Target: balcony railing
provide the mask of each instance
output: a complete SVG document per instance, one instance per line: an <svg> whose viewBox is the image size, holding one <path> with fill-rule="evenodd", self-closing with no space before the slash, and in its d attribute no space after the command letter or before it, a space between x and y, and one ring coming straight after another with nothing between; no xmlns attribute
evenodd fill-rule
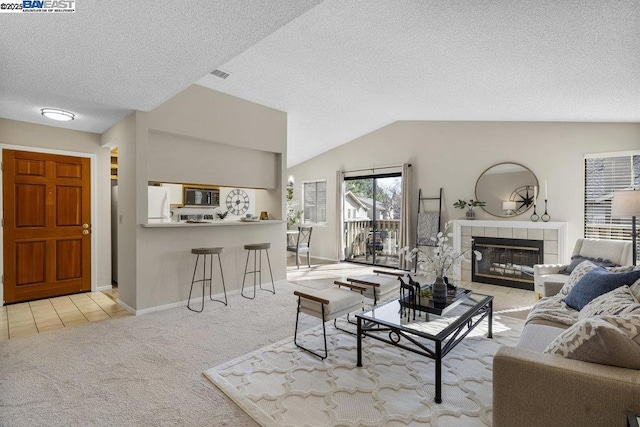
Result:
<svg viewBox="0 0 640 427"><path fill-rule="evenodd" d="M355 260L363 257L368 260L371 255L374 249L377 256L397 257L399 246L399 238L400 220L376 220L378 240L374 241L373 220L348 219L344 221L345 245L345 258L348 260Z"/></svg>

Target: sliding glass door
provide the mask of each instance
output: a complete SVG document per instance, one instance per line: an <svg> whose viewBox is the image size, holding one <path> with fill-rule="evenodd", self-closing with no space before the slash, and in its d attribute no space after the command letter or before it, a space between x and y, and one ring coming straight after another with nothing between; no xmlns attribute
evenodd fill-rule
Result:
<svg viewBox="0 0 640 427"><path fill-rule="evenodd" d="M350 177L345 179L345 189L343 219L345 250L345 260L355 262L394 268L399 268L398 250L401 216L402 194L402 178L400 173L383 175Z"/></svg>

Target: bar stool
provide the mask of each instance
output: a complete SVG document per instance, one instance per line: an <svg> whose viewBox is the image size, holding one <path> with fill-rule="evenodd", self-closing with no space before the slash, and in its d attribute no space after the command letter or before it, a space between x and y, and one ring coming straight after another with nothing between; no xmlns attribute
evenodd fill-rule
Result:
<svg viewBox="0 0 640 427"><path fill-rule="evenodd" d="M193 274L187 307L194 312L202 312L204 308L205 290L206 282L209 282L210 292L210 299L213 301L220 302L227 306L227 297L221 261L220 254L224 252L224 247L213 247L211 248L195 248L191 249L191 253L197 255L196 261ZM224 301L213 299L211 294L212 290L212 271L213 257L214 253L218 255L224 295ZM194 284L198 282L202 282L202 305L200 310L197 310L190 307L190 301ZM195 281L196 272L200 255L203 255L203 278ZM210 261L209 276L206 275L206 264L207 256L209 256Z"/></svg>
<svg viewBox="0 0 640 427"><path fill-rule="evenodd" d="M274 294L275 294L275 290L269 256L267 250L271 247L271 243L258 243L256 244L248 244L243 247L247 250L247 257L241 292L242 296L249 299L254 299L256 295L256 275L258 275L261 290L265 290ZM266 253L273 290L264 289L262 286L261 274L262 264L262 249ZM247 274L253 274L254 281L253 288L253 296L248 296L244 294L245 279ZM247 271L250 255L253 250L254 256L254 271ZM258 254L259 252L259 265L257 262Z"/></svg>

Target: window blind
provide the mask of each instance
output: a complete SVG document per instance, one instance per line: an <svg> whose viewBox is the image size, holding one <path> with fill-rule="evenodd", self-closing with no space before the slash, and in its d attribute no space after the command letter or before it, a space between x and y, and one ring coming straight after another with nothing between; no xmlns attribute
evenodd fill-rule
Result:
<svg viewBox="0 0 640 427"><path fill-rule="evenodd" d="M621 240L631 240L631 217L614 217L610 214L614 191L637 189L640 183L640 152L625 153L618 155L614 153L600 156L596 155L588 156L585 161L584 238L591 238Z"/></svg>
<svg viewBox="0 0 640 427"><path fill-rule="evenodd" d="M308 182L303 184L304 221L306 223L326 223L326 181L317 181L315 182Z"/></svg>

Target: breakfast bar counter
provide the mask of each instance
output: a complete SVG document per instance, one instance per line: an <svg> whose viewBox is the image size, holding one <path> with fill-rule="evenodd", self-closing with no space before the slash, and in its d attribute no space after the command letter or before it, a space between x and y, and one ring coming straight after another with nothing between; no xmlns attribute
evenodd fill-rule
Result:
<svg viewBox="0 0 640 427"><path fill-rule="evenodd" d="M286 282L286 220L277 220L241 221L236 218L203 222L171 222L138 224L136 231L138 245L135 254L138 267L136 281L145 285L138 288L136 313L143 313L161 308L186 307L194 271L195 259L190 251L194 248L224 247L221 259L228 296L239 293L242 286L247 258L246 245L264 243L270 243L271 247L268 253L276 289ZM221 292L219 267L213 266L214 280L213 293ZM205 303L205 310L225 310L225 307ZM271 279L268 273L260 278L271 287ZM269 297L268 293L263 294L259 293L259 299ZM267 267L267 259L263 259L264 264L263 269ZM252 276L247 276L247 280L253 280Z"/></svg>
<svg viewBox="0 0 640 427"><path fill-rule="evenodd" d="M284 220L262 220L254 221L232 220L221 220L217 221L207 221L187 222L188 221L179 222L146 223L140 225L145 228L164 228L187 227L198 227L221 226L237 226L260 225L271 225L284 223Z"/></svg>

